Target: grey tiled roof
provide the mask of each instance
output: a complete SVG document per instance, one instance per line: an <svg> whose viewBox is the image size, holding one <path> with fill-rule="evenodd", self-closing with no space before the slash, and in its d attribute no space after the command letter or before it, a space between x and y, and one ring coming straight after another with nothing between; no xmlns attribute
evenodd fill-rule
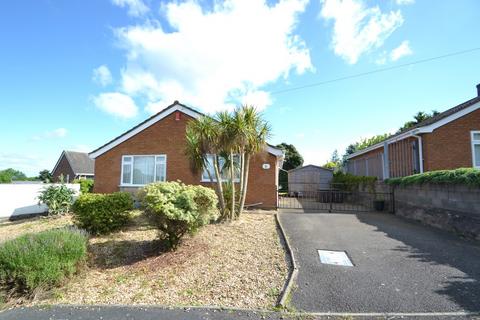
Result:
<svg viewBox="0 0 480 320"><path fill-rule="evenodd" d="M64 152L67 159L70 164L71 167L75 174L81 174L79 173L88 174L94 174L94 160L89 158L88 153L79 152L73 151L69 151L65 150Z"/></svg>

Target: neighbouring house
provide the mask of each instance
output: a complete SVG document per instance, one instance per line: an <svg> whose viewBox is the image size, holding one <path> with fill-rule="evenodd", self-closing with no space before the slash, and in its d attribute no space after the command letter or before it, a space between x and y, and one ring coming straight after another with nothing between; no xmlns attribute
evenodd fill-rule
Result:
<svg viewBox="0 0 480 320"><path fill-rule="evenodd" d="M63 176L63 182L67 183L71 182L75 179L94 179L94 161L88 155L88 153L64 150L61 154L52 172L54 182L60 181Z"/></svg>
<svg viewBox="0 0 480 320"><path fill-rule="evenodd" d="M333 178L333 170L314 165L308 165L296 168L288 171L288 191L291 196L301 196L310 194L314 194L320 191L325 190L329 190L331 186L331 182Z"/></svg>
<svg viewBox="0 0 480 320"><path fill-rule="evenodd" d="M477 97L460 104L418 124L407 130L391 136L384 141L354 153L348 156L346 170L354 175L375 176L382 180L391 177L399 177L436 170L447 169L454 169L464 167L471 167L480 169L480 83L477 87Z"/></svg>
<svg viewBox="0 0 480 320"><path fill-rule="evenodd" d="M156 181L175 181L179 180L187 184L198 184L214 187L206 172L193 172L189 160L185 154L186 142L186 127L188 122L204 115L203 114L176 101L174 103L131 129L90 153L90 157L95 160L95 178L94 193L109 193L119 191L126 191L134 193L144 185ZM278 201L277 191L278 187L278 171L283 164L284 155L282 150L267 144L265 150L252 157L249 174L249 180L246 204L256 204L260 207L267 208L276 208Z"/></svg>

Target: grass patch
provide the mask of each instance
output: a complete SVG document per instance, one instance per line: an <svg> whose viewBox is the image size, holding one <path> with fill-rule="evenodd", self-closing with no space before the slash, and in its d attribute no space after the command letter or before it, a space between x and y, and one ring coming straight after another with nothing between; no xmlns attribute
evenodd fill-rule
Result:
<svg viewBox="0 0 480 320"><path fill-rule="evenodd" d="M77 229L62 228L58 229L43 231L35 234L25 234L15 239L4 242L0 247L0 283L4 288L13 293L17 293L29 295L40 289L48 289L58 285L66 278L75 273L80 262L84 261L87 253L87 236L84 232Z"/></svg>
<svg viewBox="0 0 480 320"><path fill-rule="evenodd" d="M474 187L480 187L480 170L471 168L460 168L453 170L441 170L428 172L404 177L387 179L385 182L390 185L399 186L418 185L427 183L432 184L455 185L464 185Z"/></svg>

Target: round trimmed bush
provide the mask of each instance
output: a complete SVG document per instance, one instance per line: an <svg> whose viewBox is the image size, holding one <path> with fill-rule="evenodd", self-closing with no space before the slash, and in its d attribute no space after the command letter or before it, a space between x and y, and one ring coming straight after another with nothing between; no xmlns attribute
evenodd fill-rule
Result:
<svg viewBox="0 0 480 320"><path fill-rule="evenodd" d="M188 233L193 233L202 226L218 218L219 214L217 207L218 203L218 198L216 194L212 189L201 186L187 185L177 182L151 183L140 190L139 198L146 214L157 228L161 231L161 236L164 237L170 247L175 248L179 243L182 237Z"/></svg>
<svg viewBox="0 0 480 320"><path fill-rule="evenodd" d="M109 194L82 194L75 202L72 207L73 212L74 222L77 226L88 231L89 233L97 235L102 234L107 234L117 230L126 225L130 219L130 212L133 208L133 200L131 194L124 192L118 192Z"/></svg>

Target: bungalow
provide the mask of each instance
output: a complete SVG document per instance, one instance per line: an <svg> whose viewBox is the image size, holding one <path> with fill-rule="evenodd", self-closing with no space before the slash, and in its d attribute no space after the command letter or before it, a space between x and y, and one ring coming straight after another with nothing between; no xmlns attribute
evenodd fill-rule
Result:
<svg viewBox="0 0 480 320"><path fill-rule="evenodd" d="M407 130L391 136L384 141L354 153L347 157L347 172L357 175L375 176L382 180L391 177L401 177L428 171L466 167L480 168L480 83L477 87L477 97L460 104L418 124Z"/></svg>
<svg viewBox="0 0 480 320"><path fill-rule="evenodd" d="M52 172L53 180L58 182L62 176L63 177L63 181L67 183L71 182L75 179L94 179L94 161L90 159L87 153L64 150L61 154Z"/></svg>
<svg viewBox="0 0 480 320"><path fill-rule="evenodd" d="M95 178L94 193L109 193L117 191L125 191L134 193L141 186L156 181L175 181L179 180L187 184L198 184L214 187L206 172L193 172L189 160L185 154L186 142L186 127L188 122L204 115L203 114L176 101L174 103L136 126L88 154L95 162ZM277 200L278 172L283 163L284 155L282 150L267 144L266 149L252 157L249 174L249 183L246 201L247 204L256 204L264 208L277 208Z"/></svg>

